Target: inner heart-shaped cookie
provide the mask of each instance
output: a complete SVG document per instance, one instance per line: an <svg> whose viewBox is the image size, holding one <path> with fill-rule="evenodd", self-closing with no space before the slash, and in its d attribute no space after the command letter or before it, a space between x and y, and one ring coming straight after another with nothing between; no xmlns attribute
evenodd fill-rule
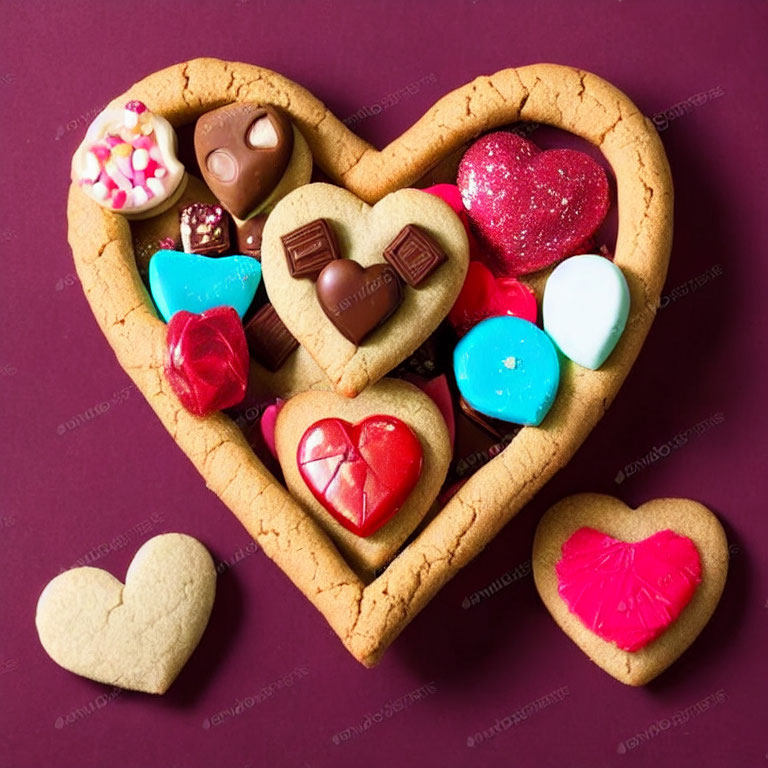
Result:
<svg viewBox="0 0 768 768"><path fill-rule="evenodd" d="M643 685L668 667L694 640L713 613L722 592L728 565L728 547L724 532L715 516L703 505L684 499L662 499L651 501L634 510L612 497L599 494L580 494L563 499L544 515L536 533L532 557L535 582L542 600L558 624L593 661L618 680L631 685Z"/></svg>
<svg viewBox="0 0 768 768"><path fill-rule="evenodd" d="M468 243L463 225L447 204L433 195L410 188L389 194L371 208L353 194L334 185L316 183L300 187L279 202L268 218L263 234L262 249L263 280L275 310L296 339L308 350L338 392L353 397L390 371L426 340L444 318L459 293L468 268ZM449 258L436 269L434 275L416 288L400 284L393 270L385 260L384 251L409 223L422 228ZM292 277L282 238L317 219L324 219L334 230L342 259L330 263L318 277L317 285L311 279ZM337 318L330 319L333 312L342 302L347 309ZM332 285L327 270L337 278ZM349 260L358 265L336 263Z"/></svg>
<svg viewBox="0 0 768 768"><path fill-rule="evenodd" d="M369 582L360 578L341 557L328 535L258 461L234 421L220 413L200 420L184 410L163 376L166 326L157 318L137 270L128 221L94 204L76 185L71 186L68 207L69 237L79 278L96 318L120 362L173 437L213 490L322 614L352 654L365 665L374 665L391 642L456 572L471 560L573 454L607 409L636 358L652 322L665 276L671 243L673 199L668 165L655 128L625 95L601 78L571 67L543 64L511 69L477 79L442 98L423 117L381 152L353 134L311 93L277 73L254 66L211 59L199 59L178 64L147 77L113 102L119 108L129 99L139 99L177 126L193 123L201 114L234 101L282 107L304 137L316 162L329 178L369 204L414 183L478 135L522 120L550 124L573 133L599 147L615 173L619 205L619 224L614 260L627 277L632 303L626 330L607 362L594 374L565 362L557 400L541 427L522 429L509 446L472 476L377 579ZM308 362L301 347L293 356ZM341 336L349 355L353 346ZM346 371L336 370L339 382Z"/></svg>
<svg viewBox="0 0 768 768"><path fill-rule="evenodd" d="M394 379L383 379L352 399L329 392L305 392L290 399L280 410L275 428L275 445L288 488L329 535L349 563L361 573L368 576L391 560L428 511L445 478L451 456L450 436L439 409L432 399L412 384ZM342 420L351 426L372 418L393 417L413 433L420 444L422 460L415 484L390 520L366 537L366 519L361 520L362 536L350 530L330 513L318 498L327 489L318 475L315 491L308 484L299 462L300 445L306 442L321 415L324 420ZM345 487L331 489L347 497L356 491L363 494L370 469L379 488L369 489L372 496L381 496L388 487L398 495L406 488L398 485L398 479L410 480L413 467L400 442L390 429L383 441L367 446L361 461L354 461L349 469L356 475ZM329 451L329 481L337 476L341 452L333 448L342 436L335 434L324 444ZM354 428L345 433L353 437L356 449L360 447ZM303 459L311 460L319 458L309 450ZM401 456L387 456L393 450L401 451Z"/></svg>
<svg viewBox="0 0 768 768"><path fill-rule="evenodd" d="M164 693L174 680L197 645L207 624L215 596L216 573L212 559L203 545L192 537L175 532L153 537L138 550L127 572L124 584L106 571L91 567L80 567L62 573L47 584L38 601L36 623L41 642L47 653L62 667L90 679L124 688L158 694Z"/></svg>

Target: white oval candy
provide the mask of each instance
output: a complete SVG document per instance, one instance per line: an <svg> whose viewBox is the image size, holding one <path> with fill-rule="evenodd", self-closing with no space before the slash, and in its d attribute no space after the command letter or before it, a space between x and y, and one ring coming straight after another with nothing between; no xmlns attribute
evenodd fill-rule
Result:
<svg viewBox="0 0 768 768"><path fill-rule="evenodd" d="M621 269L608 259L598 255L580 255L566 259L554 269L546 283L542 308L544 329L564 355L581 366L593 370L599 368L611 353L623 332L628 316L630 300L628 285Z"/></svg>

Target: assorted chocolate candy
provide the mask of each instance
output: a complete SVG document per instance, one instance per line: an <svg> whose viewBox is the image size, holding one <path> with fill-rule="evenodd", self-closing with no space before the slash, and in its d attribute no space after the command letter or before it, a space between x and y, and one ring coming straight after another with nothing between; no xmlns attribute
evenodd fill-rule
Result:
<svg viewBox="0 0 768 768"><path fill-rule="evenodd" d="M225 253L230 247L230 225L229 218L220 206L204 203L193 203L182 208L180 215L180 231L183 249L185 252L211 256Z"/></svg>
<svg viewBox="0 0 768 768"><path fill-rule="evenodd" d="M295 278L308 278L312 280L316 280L325 267L331 262L340 258L339 250L335 234L331 225L327 220L320 218L305 225L281 237L283 247L291 276Z"/></svg>
<svg viewBox="0 0 768 768"><path fill-rule="evenodd" d="M186 178L184 168L176 157L176 135L168 121L150 111L141 101L129 101L122 110L108 109L101 113L90 126L83 141L73 157L72 178L89 197L103 207L133 217L153 215L168 207L182 189Z"/></svg>
<svg viewBox="0 0 768 768"><path fill-rule="evenodd" d="M318 300L324 312L338 330L351 342L356 345L361 344L369 334L383 324L396 310L402 301L403 292L400 280L394 268L387 264L376 264L366 268L351 259L337 259L326 265L318 277L316 287Z"/></svg>
<svg viewBox="0 0 768 768"><path fill-rule="evenodd" d="M168 325L166 375L175 393L186 409L199 417L239 404L245 396L249 363L248 350L241 321L234 309L227 307L217 307L198 314L183 311L175 312Z"/></svg>
<svg viewBox="0 0 768 768"><path fill-rule="evenodd" d="M522 425L540 425L556 399L560 376L560 353L578 365L595 370L605 362L622 334L629 312L629 290L620 269L604 256L582 255L592 243L608 209L608 183L604 170L585 154L569 150L542 151L531 142L504 130L480 137L462 157L456 184L442 183L425 190L443 199L462 220L469 240L471 260L463 288L442 326L393 372L422 388L440 408L450 433L455 455L439 501L444 502L471 474L508 446ZM201 175L218 202L193 202L179 208L179 231L168 235L174 241L151 256L147 275L151 296L168 325L166 377L185 408L199 417L227 408L239 425L254 396L260 405L241 424L256 452L274 468L274 423L281 393L268 391L250 357L271 373L280 370L299 345L260 288L262 233L294 154L295 129L286 113L273 106L237 102L203 114L194 128L194 148ZM319 217L296 229L279 235L291 277L313 282L320 307L338 332L356 346L377 341L370 337L397 311L409 290L421 291L439 276L448 255L426 230L414 224L405 225L383 249L377 262L366 267L347 257L331 220ZM321 417L300 439L296 460L302 478L331 516L363 538L380 529L403 505L420 478L424 449L409 425L393 417L376 414L356 424ZM176 135L166 121L135 101L122 110L104 112L92 125L73 162L73 178L97 203L129 215L160 212L182 184L184 170L175 158ZM543 289L543 330L534 291L520 277L555 265Z"/></svg>
<svg viewBox="0 0 768 768"><path fill-rule="evenodd" d="M543 301L543 327L565 356L585 368L596 370L605 362L623 333L629 313L630 297L627 282L621 270L610 260L598 255L579 255L568 259L557 266L547 280Z"/></svg>
<svg viewBox="0 0 768 768"><path fill-rule="evenodd" d="M454 366L457 385L462 396L472 409L484 415L517 424L540 425L555 400L559 384L560 372L557 352L550 338L534 324L526 320L510 316L500 316L483 320L460 339L454 351Z"/></svg>
<svg viewBox="0 0 768 768"><path fill-rule="evenodd" d="M257 311L245 327L245 332L251 356L268 370L274 372L280 369L289 357L298 347L298 343L285 326L270 303L266 303Z"/></svg>
<svg viewBox="0 0 768 768"><path fill-rule="evenodd" d="M194 137L196 158L205 182L224 207L236 218L244 220L254 213L275 188L288 167L293 150L294 138L292 122L279 108L245 103L234 103L203 114L196 123Z"/></svg>
<svg viewBox="0 0 768 768"><path fill-rule="evenodd" d="M485 135L472 145L461 160L457 182L468 217L482 246L485 260L497 275L520 276L541 270L569 256L587 251L609 208L609 188L605 171L585 153L567 149L542 151L532 142L510 132L501 131Z"/></svg>
<svg viewBox="0 0 768 768"><path fill-rule="evenodd" d="M354 425L339 418L323 419L310 426L300 440L297 451L297 461L300 474L314 496L336 520L358 536L367 537L384 525L401 507L417 483L421 473L423 456L421 443L409 426L396 417L376 414Z"/></svg>
<svg viewBox="0 0 768 768"><path fill-rule="evenodd" d="M242 319L252 302L261 279L261 267L259 262L248 256L229 256L215 258L171 250L159 250L151 258L149 264L149 280L151 295L162 317L168 322L176 312L183 310L199 313L217 306L228 306L234 308Z"/></svg>
<svg viewBox="0 0 768 768"><path fill-rule="evenodd" d="M441 264L446 261L447 256L436 241L427 233L415 225L409 224L401 230L397 236L384 250L384 257L394 268L399 276L411 287L417 287Z"/></svg>

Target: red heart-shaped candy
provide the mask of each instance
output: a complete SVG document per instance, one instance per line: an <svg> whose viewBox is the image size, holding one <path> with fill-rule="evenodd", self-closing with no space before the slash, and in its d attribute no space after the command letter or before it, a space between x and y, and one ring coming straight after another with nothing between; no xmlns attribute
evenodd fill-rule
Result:
<svg viewBox="0 0 768 768"><path fill-rule="evenodd" d="M667 529L636 543L624 542L591 528L584 527L576 531L562 546L562 558L557 564L558 591L570 609L585 625L599 636L626 651L637 651L659 636L680 614L691 599L701 579L701 563L697 549L690 539Z"/></svg>
<svg viewBox="0 0 768 768"><path fill-rule="evenodd" d="M565 149L542 151L532 142L509 132L495 132L482 137L470 147L461 160L457 181L465 208L481 243L487 251L488 264L498 275L515 276L538 271L571 255L585 252L606 214L609 206L607 177L602 167L583 152Z"/></svg>
<svg viewBox="0 0 768 768"><path fill-rule="evenodd" d="M422 448L419 439L405 423L391 415L373 415L355 425L338 418L323 419L309 427L300 440L297 451L297 461L300 474L313 494L338 522L357 535L366 538L387 522L403 504L418 481L422 465Z"/></svg>
<svg viewBox="0 0 768 768"><path fill-rule="evenodd" d="M166 364L166 375L174 391L186 409L200 417L235 405L243 400L246 390L249 367L249 353L241 320L234 308L222 306L210 309L200 314L180 311L173 315L168 325L167 337L168 357Z"/></svg>
<svg viewBox="0 0 768 768"><path fill-rule="evenodd" d="M449 321L459 335L464 335L476 324L489 317L508 315L524 318L535 324L537 317L537 305L535 295L526 285L512 277L495 278L490 270L480 262L474 261L469 264L467 275L461 291L448 316Z"/></svg>

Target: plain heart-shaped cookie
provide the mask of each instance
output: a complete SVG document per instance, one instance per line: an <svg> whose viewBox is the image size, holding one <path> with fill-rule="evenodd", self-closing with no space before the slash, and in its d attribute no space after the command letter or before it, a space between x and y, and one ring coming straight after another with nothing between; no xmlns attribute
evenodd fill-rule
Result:
<svg viewBox="0 0 768 768"><path fill-rule="evenodd" d="M468 265L468 242L463 225L447 204L433 195L414 189L402 190L389 194L371 208L350 192L332 185L316 183L298 188L280 201L270 215L264 228L262 246L263 279L272 304L285 325L313 357L337 391L348 396L356 395L385 375L423 343L444 318L460 291ZM402 302L387 321L357 346L335 327L318 302L318 288L310 278L296 279L291 276L281 238L316 219L326 219L335 233L342 257L356 262L363 268L386 266L384 251L406 225L415 223L438 243L449 258L417 289L404 285Z"/></svg>
<svg viewBox="0 0 768 768"><path fill-rule="evenodd" d="M687 499L657 499L633 510L614 497L598 494L581 494L565 498L545 513L535 535L532 560L535 583L545 605L564 632L599 666L624 684L644 685L674 662L694 640L710 618L722 594L728 566L728 545L722 528L716 517L703 505Z"/></svg>
<svg viewBox="0 0 768 768"><path fill-rule="evenodd" d="M506 449L475 473L376 580L362 580L340 556L329 537L263 466L231 419L220 413L200 420L184 410L163 376L166 326L158 319L137 271L129 222L91 202L76 185L71 186L68 205L69 239L80 281L97 320L121 364L208 485L233 512L262 548L320 611L355 658L367 665L375 664L389 644L458 570L470 561L574 453L612 401L635 360L653 320L666 273L671 243L673 206L672 184L664 151L654 127L622 92L595 75L570 67L545 64L509 69L477 79L442 98L402 135L380 152L350 131L313 94L279 74L253 65L201 58L172 66L146 77L112 103L121 107L128 99L139 99L178 127L223 104L238 101L282 106L306 140L318 166L335 182L370 204L399 189L410 186L478 135L521 120L549 124L571 132L599 147L616 174L619 224L614 260L627 277L632 300L626 331L606 364L594 373L565 362L557 401L540 428L523 428ZM302 347L273 379L292 391L324 386ZM541 298L541 280L534 285Z"/></svg>
<svg viewBox="0 0 768 768"><path fill-rule="evenodd" d="M450 437L442 415L433 400L412 384L394 379L383 379L352 399L329 392L306 392L292 398L280 409L275 429L275 445L288 488L327 533L350 565L367 576L393 558L403 543L422 520L434 501L445 478L451 457ZM320 418L341 419L354 424L373 415L393 416L406 424L416 435L422 445L422 467L419 479L403 505L390 521L366 538L354 534L331 516L317 499L302 478L297 462L297 448L306 431Z"/></svg>
<svg viewBox="0 0 768 768"><path fill-rule="evenodd" d="M215 595L216 571L209 553L201 543L186 534L168 533L151 538L137 552L128 569L124 585L107 571L92 567L75 568L56 576L43 590L37 605L36 624L41 643L50 657L65 669L90 679L132 690L161 694L171 685L196 647L207 625Z"/></svg>

